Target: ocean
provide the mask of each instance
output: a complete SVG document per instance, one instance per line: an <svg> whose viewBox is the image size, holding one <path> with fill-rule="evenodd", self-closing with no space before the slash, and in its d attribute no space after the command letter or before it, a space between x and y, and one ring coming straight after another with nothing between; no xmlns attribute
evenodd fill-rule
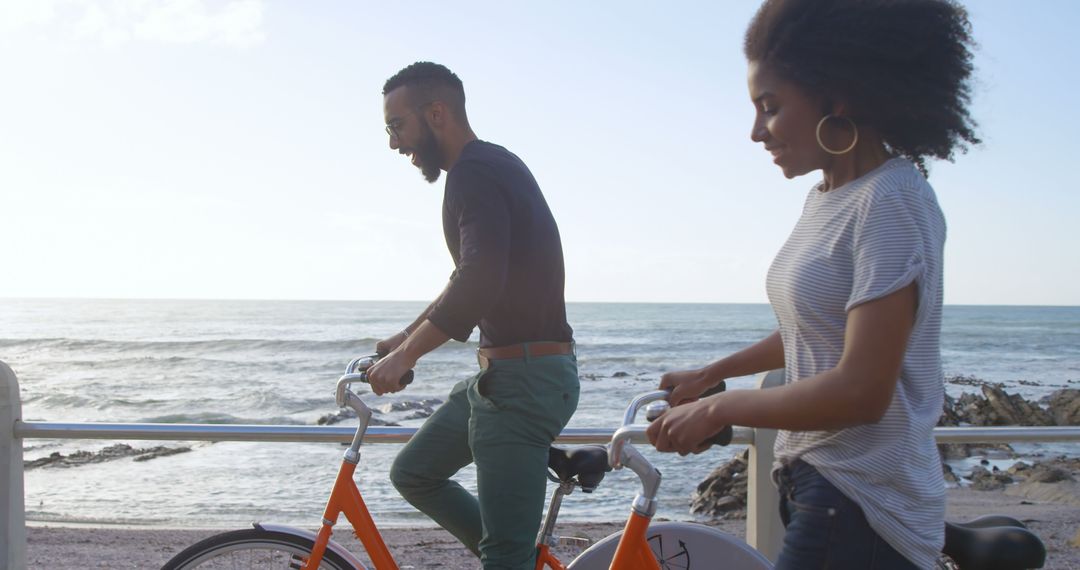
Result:
<svg viewBox="0 0 1080 570"><path fill-rule="evenodd" d="M0 299L0 358L16 371L20 384L25 421L281 424L315 424L320 417L337 411L332 393L337 379L350 358L371 353L376 341L401 329L426 306L420 302ZM141 462L124 459L69 468L50 467L28 470L25 475L26 514L29 521L181 527L241 527L255 520L316 527L345 448L338 444L128 441L134 447L191 445L193 451ZM627 403L635 394L654 389L662 372L703 365L764 337L776 326L772 310L765 304L636 304L570 303L567 311L577 339L582 388L579 407L570 427L616 428ZM1035 400L1064 387L1080 388L1080 307L946 306L944 313L943 357L946 377L962 375L1005 384L1007 390ZM399 394L368 400L373 408L396 402L445 398L453 384L475 372L476 333L468 344L451 342L419 361L414 384ZM686 458L646 451L664 474L658 517L690 520L689 496L698 482L742 448L734 446ZM386 476L399 445L364 445L357 481L379 525L422 525L428 521L399 498ZM593 495L576 493L565 501L560 520L621 520L640 486L631 472L611 473ZM117 441L25 440L26 460L79 450L97 451ZM1024 454L1078 452L1077 444L1017 447ZM391 412L381 417L418 427L423 420ZM729 380L729 389L752 388L753 377ZM475 488L472 467L458 474L467 488ZM978 388L947 383L953 396Z"/></svg>

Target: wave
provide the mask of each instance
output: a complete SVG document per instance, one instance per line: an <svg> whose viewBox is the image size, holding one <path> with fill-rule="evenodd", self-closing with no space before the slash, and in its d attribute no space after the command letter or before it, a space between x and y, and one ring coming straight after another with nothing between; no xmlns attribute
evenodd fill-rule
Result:
<svg viewBox="0 0 1080 570"><path fill-rule="evenodd" d="M110 517L96 517L69 515L30 509L26 509L25 514L25 520L32 522L55 523L64 525L81 526L85 525L94 527L103 526L142 526L161 525L171 521L166 518L158 517L132 518Z"/></svg>
<svg viewBox="0 0 1080 570"><path fill-rule="evenodd" d="M67 393L50 392L26 396L23 397L22 401L23 405L32 403L39 407L46 408L83 408L93 406L94 400L79 394Z"/></svg>
<svg viewBox="0 0 1080 570"><path fill-rule="evenodd" d="M206 424L251 425L308 425L293 418L281 416L256 418L245 418L223 413L209 412L201 413L185 413L169 414L138 419L135 423L189 424L187 423Z"/></svg>

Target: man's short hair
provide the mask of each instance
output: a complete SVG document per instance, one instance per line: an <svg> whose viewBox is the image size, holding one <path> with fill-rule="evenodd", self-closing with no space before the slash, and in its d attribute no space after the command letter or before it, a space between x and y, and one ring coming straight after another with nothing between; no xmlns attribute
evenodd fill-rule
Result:
<svg viewBox="0 0 1080 570"><path fill-rule="evenodd" d="M401 87L409 87L410 103L415 106L422 105L436 100L444 102L462 121L466 121L464 85L459 77L443 65L430 62L416 62L406 67L387 80L383 88L383 96Z"/></svg>

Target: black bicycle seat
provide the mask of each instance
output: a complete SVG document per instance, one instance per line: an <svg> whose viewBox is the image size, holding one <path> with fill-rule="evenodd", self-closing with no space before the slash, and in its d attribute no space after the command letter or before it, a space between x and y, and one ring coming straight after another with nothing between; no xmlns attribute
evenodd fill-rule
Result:
<svg viewBox="0 0 1080 570"><path fill-rule="evenodd" d="M1004 515L989 515L964 523L945 522L945 546L942 552L964 569L968 568L986 570L1013 570L1043 568L1046 556L1046 549L1041 540L1018 520Z"/></svg>
<svg viewBox="0 0 1080 570"><path fill-rule="evenodd" d="M606 447L599 445L582 446L565 448L551 445L549 452L548 468L563 482L569 482L576 477L577 481L583 492L589 493L596 489L604 477L606 472L612 471L608 461L608 456Z"/></svg>

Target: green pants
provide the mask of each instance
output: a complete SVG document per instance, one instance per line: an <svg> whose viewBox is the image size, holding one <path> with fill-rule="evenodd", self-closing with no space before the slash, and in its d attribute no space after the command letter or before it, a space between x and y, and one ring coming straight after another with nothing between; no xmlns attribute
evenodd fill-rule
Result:
<svg viewBox="0 0 1080 570"><path fill-rule="evenodd" d="M424 424L399 453L390 471L391 481L406 500L443 527L479 556L485 569L534 569L536 556L535 542L545 503L548 448L576 410L579 392L576 358L570 354L494 361L489 368L454 386L447 401ZM477 465L477 498L449 478L471 462Z"/></svg>

